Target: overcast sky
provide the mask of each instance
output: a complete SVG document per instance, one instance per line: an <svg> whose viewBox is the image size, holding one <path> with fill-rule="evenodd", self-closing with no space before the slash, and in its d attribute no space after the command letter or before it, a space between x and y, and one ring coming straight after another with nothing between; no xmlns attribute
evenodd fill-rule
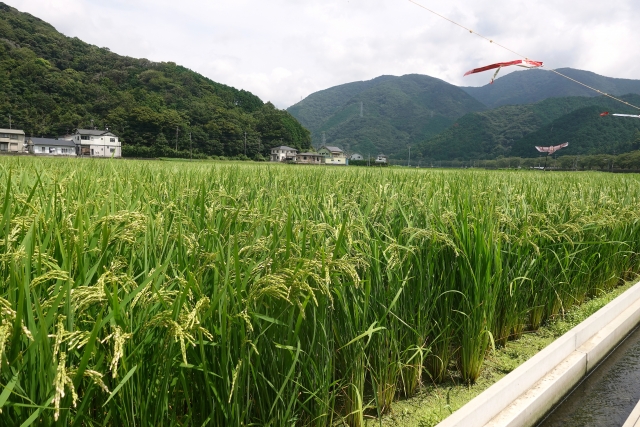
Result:
<svg viewBox="0 0 640 427"><path fill-rule="evenodd" d="M286 108L314 92L348 82L371 79L381 75L427 74L457 85L476 86L487 84L491 77L490 72L463 78L464 71L494 62L511 60L519 58L404 0L0 0L50 23L64 34L124 55L156 61L174 61L219 82L250 91L280 108ZM454 0L415 0L420 3L532 59L544 61L547 68L573 67L612 77L640 79L640 38L636 29L640 28L640 0L506 0L484 1Z"/></svg>

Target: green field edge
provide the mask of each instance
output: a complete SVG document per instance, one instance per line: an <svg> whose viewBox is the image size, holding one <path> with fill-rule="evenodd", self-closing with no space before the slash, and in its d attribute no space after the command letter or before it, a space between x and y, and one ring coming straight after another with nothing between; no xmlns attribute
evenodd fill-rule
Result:
<svg viewBox="0 0 640 427"><path fill-rule="evenodd" d="M603 291L597 296L569 309L565 314L547 322L536 331L528 331L522 337L492 351L486 359L483 372L474 385L465 384L458 372L450 369L448 379L440 384L424 384L417 395L409 399L397 400L392 406L390 414L378 419L367 419L367 426L381 425L387 427L395 426L412 427L430 427L434 426L465 405L570 330L584 321L637 283L638 278L624 283L610 291Z"/></svg>

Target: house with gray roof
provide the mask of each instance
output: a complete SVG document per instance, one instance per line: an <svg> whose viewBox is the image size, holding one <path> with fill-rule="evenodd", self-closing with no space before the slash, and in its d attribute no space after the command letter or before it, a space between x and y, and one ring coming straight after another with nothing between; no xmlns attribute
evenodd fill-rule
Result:
<svg viewBox="0 0 640 427"><path fill-rule="evenodd" d="M121 157L121 142L116 135L107 130L85 129L77 129L74 133L65 137L65 139L71 139L79 148L78 155L82 156L99 157Z"/></svg>
<svg viewBox="0 0 640 427"><path fill-rule="evenodd" d="M76 156L76 145L73 140L62 139L44 138L28 137L27 142L28 152L32 154L39 155L70 156Z"/></svg>
<svg viewBox="0 0 640 427"><path fill-rule="evenodd" d="M293 161L295 157L298 152L298 150L294 148L286 146L279 146L277 147L272 147L271 152L270 161L275 162Z"/></svg>
<svg viewBox="0 0 640 427"><path fill-rule="evenodd" d="M324 163L334 165L347 165L347 159L345 154L343 150L338 147L332 146L322 146L317 152L324 157Z"/></svg>
<svg viewBox="0 0 640 427"><path fill-rule="evenodd" d="M296 154L295 159L294 157L294 162L298 164L313 164L320 165L324 163L324 157L318 153L314 152L304 152Z"/></svg>

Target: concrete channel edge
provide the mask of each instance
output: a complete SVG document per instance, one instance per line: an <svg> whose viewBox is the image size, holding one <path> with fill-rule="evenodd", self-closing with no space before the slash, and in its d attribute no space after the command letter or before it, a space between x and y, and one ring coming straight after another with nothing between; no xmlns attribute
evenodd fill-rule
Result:
<svg viewBox="0 0 640 427"><path fill-rule="evenodd" d="M437 425L437 427L490 427L521 427L534 425L616 346L640 321L640 281L611 302L555 341Z"/></svg>

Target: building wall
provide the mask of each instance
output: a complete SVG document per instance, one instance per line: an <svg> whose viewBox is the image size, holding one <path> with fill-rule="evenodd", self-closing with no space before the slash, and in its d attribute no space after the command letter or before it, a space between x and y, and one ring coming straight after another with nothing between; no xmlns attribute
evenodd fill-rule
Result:
<svg viewBox="0 0 640 427"><path fill-rule="evenodd" d="M298 164L315 164L319 165L323 163L323 158L320 156L311 156L297 155L295 158L295 162Z"/></svg>
<svg viewBox="0 0 640 427"><path fill-rule="evenodd" d="M0 133L0 151L11 152L23 152L23 150L25 139L25 134L19 134L8 131L5 134L5 130Z"/></svg>
<svg viewBox="0 0 640 427"><path fill-rule="evenodd" d="M330 165L346 165L346 157L342 156L336 156L332 157L327 157L324 159L324 163Z"/></svg>
<svg viewBox="0 0 640 427"><path fill-rule="evenodd" d="M121 157L121 147L112 145L106 145L90 144L89 147L89 155L92 157Z"/></svg>
<svg viewBox="0 0 640 427"><path fill-rule="evenodd" d="M279 162L283 161L288 158L293 158L295 157L297 152L296 151L286 150L277 150L273 149L271 153L271 161L275 162Z"/></svg>
<svg viewBox="0 0 640 427"><path fill-rule="evenodd" d="M76 144L80 144L79 154L84 156L101 157L121 157L121 143L118 137L110 136L90 136L89 139L82 139L80 135L73 135L73 140Z"/></svg>
<svg viewBox="0 0 640 427"><path fill-rule="evenodd" d="M72 156L76 156L75 147L61 147L57 146L37 145L32 145L29 150L32 154L39 155L53 155Z"/></svg>

